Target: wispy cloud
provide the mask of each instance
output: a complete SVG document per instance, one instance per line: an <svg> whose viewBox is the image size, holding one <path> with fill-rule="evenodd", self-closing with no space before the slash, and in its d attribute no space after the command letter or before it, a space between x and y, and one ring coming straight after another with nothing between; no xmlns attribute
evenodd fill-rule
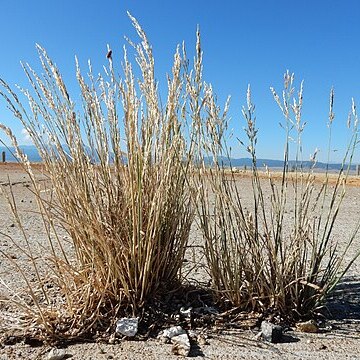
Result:
<svg viewBox="0 0 360 360"><path fill-rule="evenodd" d="M22 143L27 144L25 145L33 144L33 142L29 133L24 127L21 131L22 137Z"/></svg>

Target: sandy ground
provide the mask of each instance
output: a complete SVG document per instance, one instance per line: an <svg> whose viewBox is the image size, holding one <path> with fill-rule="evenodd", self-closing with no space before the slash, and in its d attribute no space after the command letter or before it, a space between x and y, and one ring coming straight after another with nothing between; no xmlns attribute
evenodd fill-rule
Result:
<svg viewBox="0 0 360 360"><path fill-rule="evenodd" d="M195 357L209 359L360 359L360 257L348 273L342 284L337 288L335 298L328 303L332 315L326 322L322 332L315 334L302 333L291 329L287 332L287 341L279 344L270 344L254 339L258 329L240 330L213 330L208 333L208 345L193 344L190 356ZM90 343L70 345L65 349L69 359L174 359L179 357L172 354L170 345L156 339L151 339L146 341L120 341L114 345ZM10 164L0 164L0 184L7 186L9 176L24 223L25 228L37 241L42 242L42 225L38 215L34 211L36 207L36 202L31 192L31 185L23 171L18 165ZM360 178L351 177L344 205L334 231L334 236L346 241L357 221L359 216L360 192ZM0 249L10 254L21 261L21 256L7 236L19 237L20 233L14 223L6 201L1 196L0 201L0 243ZM5 345L0 343L0 360L11 359L45 359L51 347L44 345L36 348L21 341L13 345ZM244 202L251 203L251 195L250 180L248 174L241 173L236 176L240 183ZM4 279L8 285L16 285L19 276L7 269L4 263L0 263L0 278ZM6 315L6 307L0 304L0 339L8 330L2 322L2 315ZM194 226L191 236L191 242L198 243L201 236ZM360 249L360 237L358 233L353 249L349 252L349 257ZM6 294L0 285L0 299ZM319 183L324 179L319 175L318 179ZM200 267L199 272L195 277L203 273Z"/></svg>

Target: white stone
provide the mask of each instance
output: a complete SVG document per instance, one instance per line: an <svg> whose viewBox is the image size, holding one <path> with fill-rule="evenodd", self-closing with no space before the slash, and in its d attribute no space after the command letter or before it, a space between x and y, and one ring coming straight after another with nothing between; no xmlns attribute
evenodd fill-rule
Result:
<svg viewBox="0 0 360 360"><path fill-rule="evenodd" d="M130 337L132 337L136 335L138 331L138 324L139 318L122 318L117 321L116 325L116 333L124 335Z"/></svg>
<svg viewBox="0 0 360 360"><path fill-rule="evenodd" d="M176 336L184 334L186 334L186 331L180 326L175 326L164 330L161 336L164 337L170 338L171 339Z"/></svg>
<svg viewBox="0 0 360 360"><path fill-rule="evenodd" d="M66 354L65 350L61 349L52 348L48 354L47 359L50 360L61 360L65 358L68 354Z"/></svg>

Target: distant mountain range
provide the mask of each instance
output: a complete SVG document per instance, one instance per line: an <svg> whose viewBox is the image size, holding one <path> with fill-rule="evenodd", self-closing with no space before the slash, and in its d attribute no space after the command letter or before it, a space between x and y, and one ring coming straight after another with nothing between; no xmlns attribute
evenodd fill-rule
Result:
<svg viewBox="0 0 360 360"><path fill-rule="evenodd" d="M40 156L35 146L33 145L19 145L20 149L27 155L30 162L40 162L42 161ZM14 152L15 152L13 147L9 147L7 148L3 146L0 146L0 161L2 161L2 153L5 152L6 161L9 162L17 162L17 160L15 156L14 157Z"/></svg>
<svg viewBox="0 0 360 360"><path fill-rule="evenodd" d="M223 156L220 160L224 166L229 167L243 168L245 167L250 168L252 164L252 160L249 158L233 158L229 159ZM27 155L30 162L41 162L41 158L35 146L31 145L21 145L20 147L23 152ZM266 165L270 168L283 168L283 160L261 159L257 159L257 166L260 168ZM336 171L341 168L341 164L337 163L332 163L328 164L321 162L317 162L315 168L324 170L327 168L331 171ZM3 146L0 146L0 154L5 150L6 162L15 162L17 161L13 154L15 149L12 147L7 148ZM301 164L304 169L309 168L313 165L311 161L303 161ZM290 159L289 164L290 168L296 166L296 162ZM207 158L206 161L209 165L212 162L210 158ZM357 165L352 165L350 170L355 170ZM0 161L2 161L2 156L0 156Z"/></svg>
<svg viewBox="0 0 360 360"><path fill-rule="evenodd" d="M219 159L224 166L240 168L244 168L245 167L250 168L252 165L252 160L249 158L239 158L237 159L233 158L229 159L225 157ZM283 160L261 159L257 159L257 167L260 168L266 166L270 168L282 168L284 163ZM321 169L325 170L326 169L335 171L340 170L342 165L339 163L331 163L327 164L322 162L318 162L314 165L316 169ZM299 167L301 163L301 165L305 170L313 166L313 163L310 161L303 161L297 164ZM292 160L289 160L289 168L296 167L296 161ZM351 165L351 170L356 170L356 164ZM208 157L207 161L210 165L211 159Z"/></svg>

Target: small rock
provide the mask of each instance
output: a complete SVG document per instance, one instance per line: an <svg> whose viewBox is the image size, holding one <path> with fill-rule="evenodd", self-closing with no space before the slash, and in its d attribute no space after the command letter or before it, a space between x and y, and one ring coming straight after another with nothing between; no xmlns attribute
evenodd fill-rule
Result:
<svg viewBox="0 0 360 360"><path fill-rule="evenodd" d="M13 223L9 225L11 226L9 227L15 227L15 224Z"/></svg>
<svg viewBox="0 0 360 360"><path fill-rule="evenodd" d="M170 338L173 344L172 351L173 354L178 355L184 356L188 356L191 348L190 341L189 337L186 331L180 326L175 326L164 330L159 336L162 340L169 341L170 341Z"/></svg>
<svg viewBox="0 0 360 360"><path fill-rule="evenodd" d="M122 318L117 321L116 332L129 337L132 337L136 335L138 330L138 324L139 318Z"/></svg>
<svg viewBox="0 0 360 360"><path fill-rule="evenodd" d="M171 340L173 344L172 351L173 354L187 357L189 355L191 347L189 338L187 334L183 334L177 335L172 337Z"/></svg>
<svg viewBox="0 0 360 360"><path fill-rule="evenodd" d="M320 330L319 329L315 321L311 320L304 322L300 322L296 324L296 329L301 332L310 333L316 333Z"/></svg>
<svg viewBox="0 0 360 360"><path fill-rule="evenodd" d="M50 360L61 360L68 356L70 354L68 354L64 351L66 350L60 349L52 348L48 354L47 359Z"/></svg>
<svg viewBox="0 0 360 360"><path fill-rule="evenodd" d="M176 336L186 334L186 331L180 326L175 326L168 329L165 329L161 335L161 337L165 337L171 339Z"/></svg>
<svg viewBox="0 0 360 360"><path fill-rule="evenodd" d="M327 346L323 344L322 343L319 347L319 350L326 350L327 348Z"/></svg>
<svg viewBox="0 0 360 360"><path fill-rule="evenodd" d="M281 326L277 325L275 325L267 321L263 321L261 324L261 337L266 341L273 343L277 343L281 342L283 330Z"/></svg>

